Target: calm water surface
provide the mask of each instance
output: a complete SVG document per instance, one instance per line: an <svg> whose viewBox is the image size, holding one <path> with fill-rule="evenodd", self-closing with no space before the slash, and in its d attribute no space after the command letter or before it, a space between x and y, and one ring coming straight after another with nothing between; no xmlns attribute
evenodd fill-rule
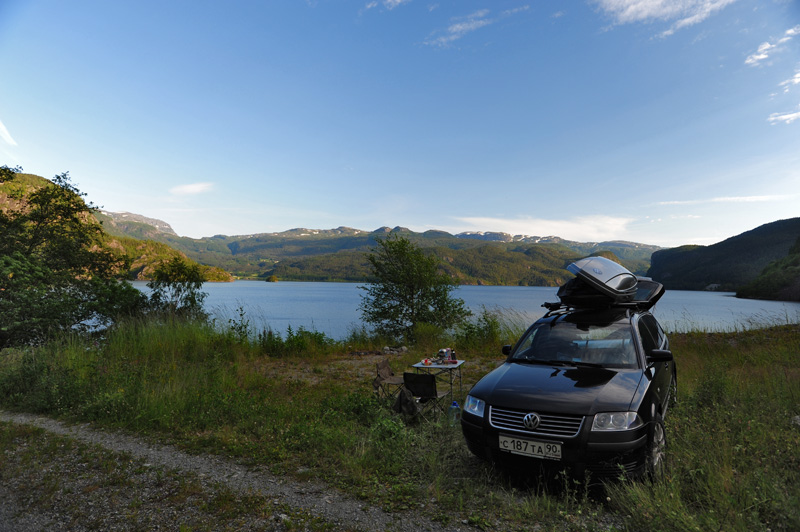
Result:
<svg viewBox="0 0 800 532"><path fill-rule="evenodd" d="M301 327L322 332L333 339L344 339L350 331L361 327L359 307L364 291L355 283L339 283L236 281L232 283L205 283L202 290L207 293L206 308L223 326L231 319L239 320L239 309L243 309L251 324L259 329L268 327L283 334L290 325L295 330ZM736 299L733 293L719 292L668 291L652 312L668 331L681 332L690 330L729 331L787 322L800 323L800 303L793 303ZM454 295L462 299L473 312L478 313L484 307L490 310L498 310L511 319L530 324L545 312L541 305L547 301L558 301L554 287L462 286L454 290ZM146 290L146 282L135 282L138 288Z"/></svg>

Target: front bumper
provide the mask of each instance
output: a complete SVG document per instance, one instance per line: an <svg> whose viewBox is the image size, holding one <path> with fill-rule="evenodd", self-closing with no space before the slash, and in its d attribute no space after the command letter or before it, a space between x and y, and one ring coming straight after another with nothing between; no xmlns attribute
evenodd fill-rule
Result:
<svg viewBox="0 0 800 532"><path fill-rule="evenodd" d="M575 436L568 438L556 438L548 436L500 430L490 425L483 419L465 413L461 421L462 431L469 449L476 455L494 462L511 462L568 471L577 476L582 476L587 472L594 478L616 478L620 476L639 475L644 469L648 429L646 425L633 430L603 433L591 431L592 416L586 416L579 432ZM560 443L563 455L559 461L518 455L501 450L498 441L501 434L543 442Z"/></svg>

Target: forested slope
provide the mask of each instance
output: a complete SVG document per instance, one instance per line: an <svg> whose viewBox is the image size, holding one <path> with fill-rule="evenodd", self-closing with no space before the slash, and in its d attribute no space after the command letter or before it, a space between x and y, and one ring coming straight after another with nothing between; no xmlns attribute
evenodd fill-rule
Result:
<svg viewBox="0 0 800 532"><path fill-rule="evenodd" d="M653 252L648 275L664 284L667 289L695 290L714 289L734 291L758 277L767 266L775 261L786 257L800 234L800 217L769 223L710 246L686 246Z"/></svg>

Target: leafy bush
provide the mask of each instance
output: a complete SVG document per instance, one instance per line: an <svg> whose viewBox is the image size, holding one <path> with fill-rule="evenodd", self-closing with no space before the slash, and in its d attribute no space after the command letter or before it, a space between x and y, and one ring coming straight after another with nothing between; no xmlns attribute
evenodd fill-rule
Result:
<svg viewBox="0 0 800 532"><path fill-rule="evenodd" d="M406 238L395 234L378 241L378 247L367 258L371 266L376 281L364 287L365 293L360 307L364 321L374 326L379 334L412 342L416 341L417 325L428 324L443 330L449 329L463 321L470 313L462 300L451 296L451 292L457 285L457 281L439 269L439 262L435 256L425 254L421 249Z"/></svg>
<svg viewBox="0 0 800 532"><path fill-rule="evenodd" d="M150 304L157 311L203 319L208 317L202 306L207 294L201 291L202 285L205 279L198 264L191 264L176 256L170 260L162 263L155 269L152 280L147 285L152 291L150 295Z"/></svg>
<svg viewBox="0 0 800 532"><path fill-rule="evenodd" d="M463 349L468 349L480 347L488 345L501 345L502 325L499 316L483 307L481 312L476 319L461 324L457 330L455 338L458 345Z"/></svg>
<svg viewBox="0 0 800 532"><path fill-rule="evenodd" d="M83 200L84 194L72 185L68 173L55 176L51 181L41 180L41 184L15 192L15 202L0 210L0 347L41 343L55 333L70 332L77 327L89 328L108 324L122 315L142 311L144 298L130 285L116 281L116 274L126 268L126 259L103 244L104 231L93 215L97 209ZM0 184L12 183L17 179L18 169L11 169L0 166Z"/></svg>
<svg viewBox="0 0 800 532"><path fill-rule="evenodd" d="M327 352L337 343L322 332L308 330L301 326L295 331L290 325L287 330L285 339L271 329L262 330L257 334L256 342L261 352L275 357L298 356L310 356Z"/></svg>

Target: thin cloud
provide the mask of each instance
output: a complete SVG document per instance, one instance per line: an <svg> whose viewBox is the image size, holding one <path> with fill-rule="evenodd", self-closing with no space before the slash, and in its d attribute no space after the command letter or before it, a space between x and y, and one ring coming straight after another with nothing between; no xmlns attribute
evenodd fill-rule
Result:
<svg viewBox="0 0 800 532"><path fill-rule="evenodd" d="M391 10L403 4L410 2L412 0L384 0L383 2L384 6Z"/></svg>
<svg viewBox="0 0 800 532"><path fill-rule="evenodd" d="M489 18L490 10L486 9L478 10L471 14L462 17L458 17L451 19L451 23L445 30L434 32L431 37L424 42L424 44L440 47L446 47L454 42L479 29L494 23L503 18L515 15L528 10L529 6L527 5L501 12L497 18Z"/></svg>
<svg viewBox="0 0 800 532"><path fill-rule="evenodd" d="M662 38L668 36L683 28L700 23L737 0L690 0L676 1L654 0L596 0L596 4L608 15L612 17L616 24L645 23L656 21L674 21L669 29L661 33Z"/></svg>
<svg viewBox="0 0 800 532"><path fill-rule="evenodd" d="M558 236L566 239L580 241L604 241L624 238L633 219L629 218L606 216L597 216L587 216L564 220L551 220L536 218L528 218L508 219L484 217L468 217L458 218L458 221L469 225L476 231L505 232L513 235L544 236Z"/></svg>
<svg viewBox="0 0 800 532"><path fill-rule="evenodd" d="M466 16L454 19L452 24L446 29L444 35L425 41L426 44L442 47L444 47L472 32L493 22L491 19L485 18L489 15L489 10L483 9Z"/></svg>
<svg viewBox="0 0 800 532"><path fill-rule="evenodd" d="M781 123L789 124L796 120L800 119L800 111L794 111L796 112L778 113L773 113L768 117L768 121L773 124L777 123Z"/></svg>
<svg viewBox="0 0 800 532"><path fill-rule="evenodd" d="M369 2L365 6L366 9L372 9L376 7L381 4L388 10L392 10L401 5L409 2L412 0L383 0L380 2L374 0Z"/></svg>
<svg viewBox="0 0 800 532"><path fill-rule="evenodd" d="M684 200L666 201L658 202L658 205L666 206L669 205L693 205L713 203L747 203L766 202L785 201L794 198L794 195L756 195L752 196L731 196L710 198L706 199L690 200Z"/></svg>
<svg viewBox="0 0 800 532"><path fill-rule="evenodd" d="M517 14L526 11L530 10L530 6L526 5L524 6L519 7L512 9L506 10L502 12L502 16L509 16Z"/></svg>
<svg viewBox="0 0 800 532"><path fill-rule="evenodd" d="M773 54L780 51L784 48L783 45L793 39L795 36L800 35L800 25L796 25L788 30L779 38L774 42L765 42L759 45L757 51L750 55L745 60L745 64L753 66L758 66L761 62L766 60Z"/></svg>
<svg viewBox="0 0 800 532"><path fill-rule="evenodd" d="M784 93L788 93L792 85L796 85L800 84L800 70L795 72L793 77L780 83L779 82L779 86L784 87Z"/></svg>
<svg viewBox="0 0 800 532"><path fill-rule="evenodd" d="M213 183L209 183L198 183L175 186L168 191L173 195L183 196L188 195L195 195L207 192L213 189Z"/></svg>
<svg viewBox="0 0 800 532"><path fill-rule="evenodd" d="M0 138L7 144L11 146L17 146L16 142L10 134L5 125L0 120Z"/></svg>

